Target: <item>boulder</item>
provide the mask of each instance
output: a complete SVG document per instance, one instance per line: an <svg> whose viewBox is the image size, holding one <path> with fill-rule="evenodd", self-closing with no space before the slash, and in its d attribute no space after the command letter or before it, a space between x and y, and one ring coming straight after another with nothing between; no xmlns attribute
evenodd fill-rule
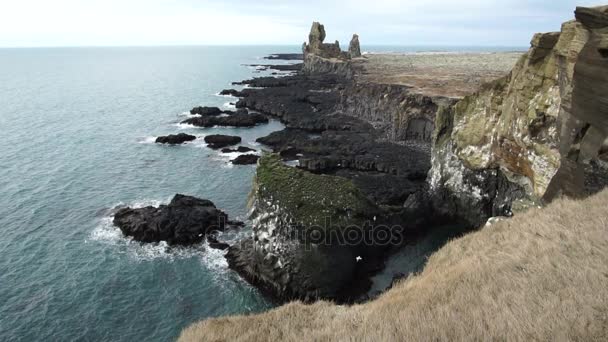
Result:
<svg viewBox="0 0 608 342"><path fill-rule="evenodd" d="M251 154L245 154L239 156L230 162L235 165L248 165L255 164L257 163L259 158L261 158L257 155Z"/></svg>
<svg viewBox="0 0 608 342"><path fill-rule="evenodd" d="M113 219L114 224L120 228L124 235L133 237L134 240L148 243L164 241L171 245L188 245L201 242L205 235L213 231L223 231L228 221L228 215L216 208L212 201L178 194L172 200L169 204L156 207L150 206L136 209L130 208L124 208L117 211Z"/></svg>
<svg viewBox="0 0 608 342"><path fill-rule="evenodd" d="M209 135L204 138L205 142L209 145L207 146L214 149L220 149L228 146L235 145L241 142L241 138L237 136L219 135Z"/></svg>
<svg viewBox="0 0 608 342"><path fill-rule="evenodd" d="M238 148L234 149L229 148L225 148L220 151L223 153L234 153L236 152L241 153L254 152L257 150L243 146L239 146Z"/></svg>
<svg viewBox="0 0 608 342"><path fill-rule="evenodd" d="M157 138L155 142L157 143L164 144L169 144L174 145L181 144L186 142L195 140L196 136L191 135L183 133L180 133L176 135L161 136Z"/></svg>
<svg viewBox="0 0 608 342"><path fill-rule="evenodd" d="M224 112L223 111L216 107L195 107L189 112L193 115L198 114L198 115L207 116L216 116L220 115Z"/></svg>
<svg viewBox="0 0 608 342"><path fill-rule="evenodd" d="M361 57L361 52L360 47L359 36L356 34L354 34L349 45L349 57L352 58L356 58Z"/></svg>

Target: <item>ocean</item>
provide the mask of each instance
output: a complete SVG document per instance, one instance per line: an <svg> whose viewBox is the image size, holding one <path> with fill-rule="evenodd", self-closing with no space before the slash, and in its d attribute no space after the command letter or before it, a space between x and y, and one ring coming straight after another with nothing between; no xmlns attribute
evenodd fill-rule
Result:
<svg viewBox="0 0 608 342"><path fill-rule="evenodd" d="M240 47L62 48L0 49L0 341L52 340L157 341L173 340L187 324L209 317L259 312L274 306L228 268L221 251L201 247L171 248L165 244L143 245L125 238L111 222L112 209L120 205L139 206L167 203L177 193L209 199L233 218L246 220L246 203L255 167L229 165L229 157L207 148L201 139L206 135L220 133L241 136L245 145L260 149L254 140L284 127L278 121L248 129L220 128L202 129L180 125L192 107L202 105L229 108L235 99L217 95L224 88L237 88L231 82L269 74L246 65L257 63L282 63L278 61L264 61L261 57L278 52L298 52L298 46L250 46ZM200 139L182 146L161 146L153 143L156 136L181 132L197 135ZM377 51L421 51L414 48L384 47ZM225 238L234 241L248 233L248 227Z"/></svg>

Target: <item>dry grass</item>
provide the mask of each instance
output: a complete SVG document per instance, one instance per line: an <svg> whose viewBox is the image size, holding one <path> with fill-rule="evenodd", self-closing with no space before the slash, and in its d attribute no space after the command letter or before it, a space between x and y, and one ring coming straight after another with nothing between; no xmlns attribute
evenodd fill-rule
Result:
<svg viewBox="0 0 608 342"><path fill-rule="evenodd" d="M516 52L505 52L501 53L481 53L393 54L376 54L366 55L366 62L361 64L362 69L361 81L366 82L407 85L413 87L410 91L430 96L441 96L459 98L475 92L483 84L505 76L514 66L523 53Z"/></svg>
<svg viewBox="0 0 608 342"><path fill-rule="evenodd" d="M522 341L536 340L551 341L561 340L604 341L608 340L608 189L601 193L583 201L559 200L544 209L534 209L451 242L431 257L425 269L421 274L408 278L378 299L370 303L350 307L321 303L310 306L293 303L259 315L213 319L196 324L185 330L179 338L183 341L277 341L316 340L421 341L497 340Z"/></svg>

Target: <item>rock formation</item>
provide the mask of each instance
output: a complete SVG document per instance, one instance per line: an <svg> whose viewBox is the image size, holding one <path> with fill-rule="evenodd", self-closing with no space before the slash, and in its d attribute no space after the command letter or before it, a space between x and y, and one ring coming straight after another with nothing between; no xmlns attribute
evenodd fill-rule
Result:
<svg viewBox="0 0 608 342"><path fill-rule="evenodd" d="M359 36L356 34L354 34L349 45L349 57L352 58L356 58L361 57L361 53L359 40Z"/></svg>
<svg viewBox="0 0 608 342"><path fill-rule="evenodd" d="M230 127L252 127L259 124L268 123L268 118L262 114L254 113L248 113L245 108L244 111L236 112L223 112L224 116L219 116L205 115L193 117L187 119L181 122L199 127L229 126Z"/></svg>
<svg viewBox="0 0 608 342"><path fill-rule="evenodd" d="M317 22L313 22L309 36L309 41L304 43L302 49L303 50L304 62L302 69L305 74L325 74L329 73L336 74L346 78L350 78L354 75L349 59L361 56L358 37L355 33L350 44L348 52L342 52L338 41L332 44L324 43L326 36L325 29L323 25Z"/></svg>
<svg viewBox="0 0 608 342"><path fill-rule="evenodd" d="M237 136L217 135L210 135L203 138L210 148L215 149L220 149L229 146L235 145L241 142L241 138Z"/></svg>
<svg viewBox="0 0 608 342"><path fill-rule="evenodd" d="M231 161L232 164L237 165L249 165L256 164L259 158L261 158L257 155L253 154L245 154L239 156Z"/></svg>
<svg viewBox="0 0 608 342"><path fill-rule="evenodd" d="M161 136L156 139L156 143L173 145L182 144L186 142L196 140L196 136L191 135L183 133L180 133L175 135Z"/></svg>
<svg viewBox="0 0 608 342"><path fill-rule="evenodd" d="M115 214L114 223L127 236L132 236L135 240L147 243L165 241L171 245L188 245L201 242L207 233L224 230L225 226L229 224L227 215L216 207L211 201L177 194L168 205L162 205L157 208L151 206L137 209L127 208L121 209Z"/></svg>
<svg viewBox="0 0 608 342"><path fill-rule="evenodd" d="M191 110L190 109L190 114L194 115L211 116L216 116L220 115L224 112L223 111L216 107L204 107L198 106L200 107L196 107Z"/></svg>
<svg viewBox="0 0 608 342"><path fill-rule="evenodd" d="M239 153L256 152L256 150L248 147L243 146L239 146L239 147L235 149L228 148L224 148L220 151L223 153L233 153L237 152Z"/></svg>
<svg viewBox="0 0 608 342"><path fill-rule="evenodd" d="M372 229L364 223L380 216L380 210L361 193L349 180L339 177L313 174L283 165L278 155L267 155L260 160L252 192L251 215L253 222L253 237L230 248L227 256L230 266L252 282L278 298L285 299L299 298L304 299L330 298L344 300L359 289L357 285L365 277L357 277L359 270L374 259L375 248L364 246L363 241L355 241L351 244L325 239L332 232L338 236L350 227L362 227L359 229ZM357 257L361 257L366 261L359 262Z"/></svg>
<svg viewBox="0 0 608 342"><path fill-rule="evenodd" d="M342 58L342 52L338 41L332 44L328 43L324 43L325 37L326 39L326 34L324 26L318 22L313 22L309 36L309 40L308 44L304 43L303 50L305 60L308 54L313 54L323 58Z"/></svg>
<svg viewBox="0 0 608 342"><path fill-rule="evenodd" d="M559 194L582 195L594 189L585 189L585 176L589 161L595 159L605 146L608 133L608 49L608 21L605 7L597 8L577 8L575 21L565 22L560 33L535 34L529 52L523 56L509 75L483 87L478 93L464 98L452 107L443 107L437 114L432 166L429 180L436 197L436 205L447 213L457 213L473 224L481 224L488 216L510 215L513 201L518 200L515 205L551 200Z"/></svg>

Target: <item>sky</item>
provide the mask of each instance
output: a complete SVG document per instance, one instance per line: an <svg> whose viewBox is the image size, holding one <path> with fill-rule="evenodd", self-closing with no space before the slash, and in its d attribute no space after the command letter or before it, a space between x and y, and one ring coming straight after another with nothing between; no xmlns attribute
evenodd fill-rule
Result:
<svg viewBox="0 0 608 342"><path fill-rule="evenodd" d="M601 1L539 0L324 0L147 0L0 0L0 47L85 46L227 45L299 45L306 39L312 21L319 21L326 26L327 41L340 40L344 48L353 33L359 33L362 45L392 45L511 46L516 47L527 46L534 32L559 31L562 22L572 19L575 6L603 5Z"/></svg>

